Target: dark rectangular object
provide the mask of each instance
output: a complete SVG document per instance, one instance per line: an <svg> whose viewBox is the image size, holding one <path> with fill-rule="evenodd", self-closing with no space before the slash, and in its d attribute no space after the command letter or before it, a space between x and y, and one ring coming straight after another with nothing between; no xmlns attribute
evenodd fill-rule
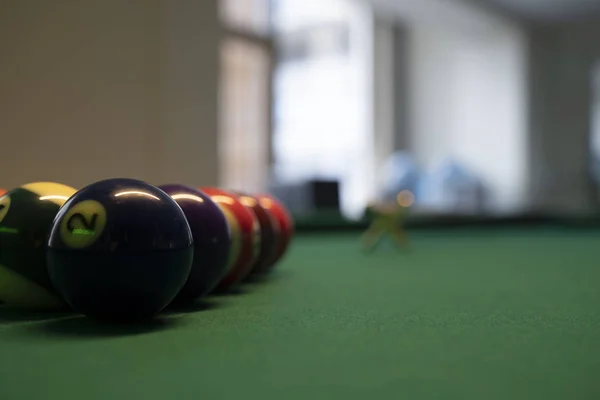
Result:
<svg viewBox="0 0 600 400"><path fill-rule="evenodd" d="M314 206L317 210L339 210L340 206L339 191L339 182L335 181L324 181L315 180L307 182L309 190L312 194L312 199Z"/></svg>
<svg viewBox="0 0 600 400"><path fill-rule="evenodd" d="M297 215L303 215L315 213L321 211L340 211L339 181L311 180L297 184L277 185L271 186L270 191L273 195L280 199L289 209L292 214Z"/></svg>

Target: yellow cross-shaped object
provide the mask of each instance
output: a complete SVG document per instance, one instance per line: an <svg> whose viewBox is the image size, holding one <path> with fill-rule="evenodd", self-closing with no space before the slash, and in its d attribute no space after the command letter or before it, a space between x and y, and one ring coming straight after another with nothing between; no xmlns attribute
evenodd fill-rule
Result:
<svg viewBox="0 0 600 400"><path fill-rule="evenodd" d="M386 203L382 204L370 205L368 209L372 221L369 227L362 237L363 248L366 250L373 250L387 234L399 247L406 248L409 246L408 238L403 227L403 223L409 208L414 203L414 195L408 191L403 191L398 194L395 202Z"/></svg>

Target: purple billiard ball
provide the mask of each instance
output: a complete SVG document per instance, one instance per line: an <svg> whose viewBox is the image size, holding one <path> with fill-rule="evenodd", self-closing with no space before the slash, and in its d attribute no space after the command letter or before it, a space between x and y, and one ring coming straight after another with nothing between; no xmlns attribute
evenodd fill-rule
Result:
<svg viewBox="0 0 600 400"><path fill-rule="evenodd" d="M210 292L227 272L229 256L231 249L231 234L227 220L220 208L209 196L194 188L178 184L167 184L159 187L176 201L183 211L186 217L191 230L194 243L194 253L192 267L188 280L173 302L172 305L187 305L192 303Z"/></svg>

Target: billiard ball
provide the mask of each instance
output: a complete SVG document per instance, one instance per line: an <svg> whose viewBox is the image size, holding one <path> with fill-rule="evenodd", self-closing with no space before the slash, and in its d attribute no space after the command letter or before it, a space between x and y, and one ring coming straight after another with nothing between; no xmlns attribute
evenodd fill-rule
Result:
<svg viewBox="0 0 600 400"><path fill-rule="evenodd" d="M6 193L0 199L0 300L10 307L39 311L63 308L65 304L52 286L47 270L46 255L46 241L54 220L60 208L76 190L71 187L57 183L47 182L28 183Z"/></svg>
<svg viewBox="0 0 600 400"><path fill-rule="evenodd" d="M60 210L53 224L48 243L48 267L51 280L57 290L74 310L94 319L111 322L127 322L152 318L171 302L183 287L191 271L193 255L193 240L191 230L181 207L165 192L145 182L133 179L109 179L94 183L78 191Z"/></svg>
<svg viewBox="0 0 600 400"><path fill-rule="evenodd" d="M0 196L4 195L7 191L4 189L0 188Z"/></svg>
<svg viewBox="0 0 600 400"><path fill-rule="evenodd" d="M222 292L227 291L234 287L244 279L250 273L251 268L260 248L259 226L255 215L243 205L240 202L235 194L225 190L211 187L203 187L199 189L210 196L212 200L233 216L238 228L240 245L239 249L239 253L236 259L232 260L233 264L228 272L216 287L216 292ZM235 231L232 236L236 236Z"/></svg>
<svg viewBox="0 0 600 400"><path fill-rule="evenodd" d="M210 292L221 279L227 271L229 254L231 250L231 238L230 229L226 218L220 207L207 195L196 189L187 186L175 184L158 186L176 201L182 209L190 226L194 243L194 254L191 272L186 283L174 300L172 304L189 304Z"/></svg>
<svg viewBox="0 0 600 400"><path fill-rule="evenodd" d="M278 244L278 248L275 252L273 257L266 261L266 270L268 270L274 266L285 254L292 240L294 232L294 222L288 210L278 199L271 195L267 194L259 194L255 196L263 208L267 210L278 221L280 228L280 237L281 239Z"/></svg>
<svg viewBox="0 0 600 400"><path fill-rule="evenodd" d="M242 204L250 209L256 216L259 223L260 235L260 246L258 254L254 261L250 275L262 272L267 268L269 262L274 256L279 247L280 235L280 229L278 221L260 205L259 200L248 194L242 193L238 193L239 199Z"/></svg>
<svg viewBox="0 0 600 400"><path fill-rule="evenodd" d="M214 196L210 199L214 201L225 216L230 233L231 243L230 251L228 257L226 271L221 280L225 278L227 274L231 272L237 265L238 261L241 257L241 253L244 243L243 241L244 237L239 221L231 207L223 203L223 199L219 196Z"/></svg>

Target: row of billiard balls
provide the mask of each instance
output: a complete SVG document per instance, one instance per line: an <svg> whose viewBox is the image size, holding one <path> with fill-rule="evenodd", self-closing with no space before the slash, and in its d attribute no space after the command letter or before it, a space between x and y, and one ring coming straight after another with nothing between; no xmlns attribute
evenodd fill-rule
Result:
<svg viewBox="0 0 600 400"><path fill-rule="evenodd" d="M271 195L248 195L212 187L195 188L177 184L156 186L134 179L108 179L91 184L79 190L58 183L44 182L30 183L0 195L0 299L6 306L31 310L52 310L67 306L84 315L103 321L128 321L152 318L169 305L186 306L211 293L231 290L246 280L268 274L285 253L293 236L293 222L286 208Z"/></svg>

